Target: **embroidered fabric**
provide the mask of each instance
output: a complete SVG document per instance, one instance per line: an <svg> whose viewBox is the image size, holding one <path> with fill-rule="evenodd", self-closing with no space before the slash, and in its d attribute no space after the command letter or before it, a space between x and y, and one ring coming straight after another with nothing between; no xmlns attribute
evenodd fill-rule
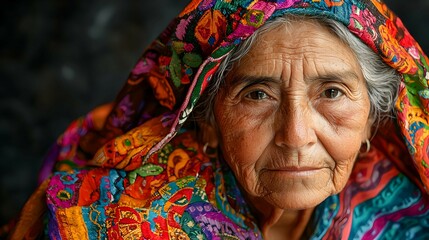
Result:
<svg viewBox="0 0 429 240"><path fill-rule="evenodd" d="M429 128L428 119L429 89L428 59L398 18L381 1L373 0L193 0L171 23L147 49L134 67L114 103L100 107L73 123L58 140L46 160L40 178L41 185L27 204L12 235L16 239L39 237L42 226L46 226L45 235L55 239L258 239L263 237L238 187L233 174L217 154L205 155L203 149L204 143L198 143L195 132L186 130L183 126L224 58L265 22L288 13L325 16L342 23L402 76L396 109L398 121L395 125L381 129L372 142L371 150L357 161L350 179L342 192L327 199L317 207L306 230L306 239L429 239L429 198L425 190L429 185ZM42 224L43 212L47 209L48 224Z"/></svg>

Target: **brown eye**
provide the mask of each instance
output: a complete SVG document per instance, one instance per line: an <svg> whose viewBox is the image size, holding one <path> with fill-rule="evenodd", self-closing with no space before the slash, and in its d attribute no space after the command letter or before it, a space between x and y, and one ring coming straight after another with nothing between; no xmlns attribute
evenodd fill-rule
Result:
<svg viewBox="0 0 429 240"><path fill-rule="evenodd" d="M333 99L337 98L343 95L342 91L336 88L331 88L326 90L321 94L321 96L326 98Z"/></svg>
<svg viewBox="0 0 429 240"><path fill-rule="evenodd" d="M256 91L251 92L245 96L248 98L254 100L260 100L267 99L268 97L268 95L264 92L260 90L256 90Z"/></svg>

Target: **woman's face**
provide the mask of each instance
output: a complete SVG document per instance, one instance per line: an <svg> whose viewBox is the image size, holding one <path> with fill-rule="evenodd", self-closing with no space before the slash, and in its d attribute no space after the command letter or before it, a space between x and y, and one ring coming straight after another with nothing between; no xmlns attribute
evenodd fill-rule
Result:
<svg viewBox="0 0 429 240"><path fill-rule="evenodd" d="M369 112L370 106L366 85L359 65L351 49L325 28L314 23L300 22L289 26L275 29L262 34L250 51L233 69L227 77L225 86L221 89L215 103L214 113L217 126L217 137L220 143L223 157L232 169L247 197L284 209L301 209L314 207L328 197L342 190L349 176L362 143L368 138L370 130Z"/></svg>

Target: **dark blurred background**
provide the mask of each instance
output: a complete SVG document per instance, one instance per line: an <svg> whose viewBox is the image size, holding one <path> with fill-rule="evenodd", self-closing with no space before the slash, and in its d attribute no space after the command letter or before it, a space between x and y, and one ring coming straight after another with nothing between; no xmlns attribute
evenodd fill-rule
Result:
<svg viewBox="0 0 429 240"><path fill-rule="evenodd" d="M186 4L189 0L123 1L60 1L48 0L46 1L10 1L3 3L0 12L0 171L0 226L16 214L36 186L37 174L44 155L49 147L73 119L84 114L97 105L113 100L117 92L126 79L129 71L144 49ZM429 53L429 36L426 32L429 24L429 0L398 1L385 0L402 19L405 24L427 53Z"/></svg>

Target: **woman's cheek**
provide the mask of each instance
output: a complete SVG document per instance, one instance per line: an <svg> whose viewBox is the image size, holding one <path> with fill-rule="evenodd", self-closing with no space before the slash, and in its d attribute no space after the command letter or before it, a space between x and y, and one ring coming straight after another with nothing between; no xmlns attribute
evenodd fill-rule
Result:
<svg viewBox="0 0 429 240"><path fill-rule="evenodd" d="M357 157L357 153L351 157L351 158L336 162L336 165L334 169L332 182L333 182L334 189L334 193L332 194L336 194L339 193L343 189L349 178L353 168L355 162Z"/></svg>
<svg viewBox="0 0 429 240"><path fill-rule="evenodd" d="M333 160L335 165L334 169L332 169L332 181L335 193L341 191L348 180L362 144L366 137L366 130L369 123L368 117L369 115L369 100L364 98L353 101L349 100L345 101L339 104L320 104L317 109L322 117L321 121L325 121L324 127L319 133L319 139L323 144L326 150Z"/></svg>
<svg viewBox="0 0 429 240"><path fill-rule="evenodd" d="M255 166L264 150L268 141L266 136L269 131L268 127L270 119L265 112L260 108L256 108L251 110L246 106L241 105L227 106L224 105L216 109L216 119L218 123L219 133L221 137L221 148L225 159L239 181L246 189L254 189L257 181L257 174L255 171Z"/></svg>
<svg viewBox="0 0 429 240"><path fill-rule="evenodd" d="M219 124L221 139L221 144L223 152L228 161L235 161L230 163L234 164L247 165L246 162L251 159L250 157L252 154L252 146L250 146L252 136L248 133L252 133L252 122L253 122L249 116L244 114L240 114L240 111L230 112L232 111L225 111L224 120Z"/></svg>

